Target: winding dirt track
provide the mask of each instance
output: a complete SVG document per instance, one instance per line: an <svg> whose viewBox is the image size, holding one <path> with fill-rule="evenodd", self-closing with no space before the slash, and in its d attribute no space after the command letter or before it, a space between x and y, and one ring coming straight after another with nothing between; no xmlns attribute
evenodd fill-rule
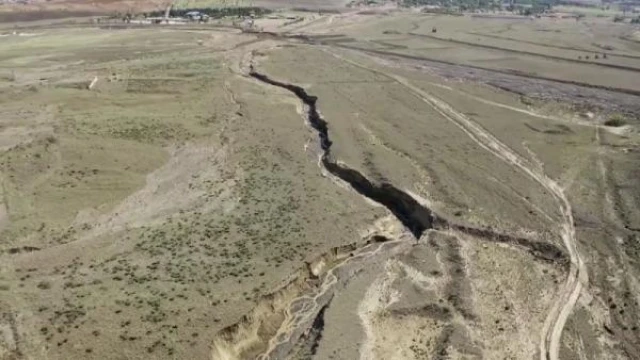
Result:
<svg viewBox="0 0 640 360"><path fill-rule="evenodd" d="M560 235L569 254L571 263L568 277L556 301L550 310L543 327L540 344L540 360L558 360L559 350L561 337L565 324L575 305L582 289L588 282L588 275L586 267L578 251L571 205L559 184L550 178L539 168L530 164L512 149L495 137L489 132L463 114L457 111L447 103L433 96L427 92L411 84L406 78L366 66L332 52L329 52L334 56L357 67L382 75L395 81L433 108L442 116L457 126L475 142L480 146L508 164L523 172L551 193L558 203L562 217L560 224Z"/></svg>

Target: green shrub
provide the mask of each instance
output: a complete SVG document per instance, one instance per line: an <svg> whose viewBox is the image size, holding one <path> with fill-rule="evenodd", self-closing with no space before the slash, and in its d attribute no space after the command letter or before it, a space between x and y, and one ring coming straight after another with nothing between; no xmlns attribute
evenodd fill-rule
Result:
<svg viewBox="0 0 640 360"><path fill-rule="evenodd" d="M37 284L37 288L45 290L47 290L51 288L51 284L49 282L45 281L42 281Z"/></svg>
<svg viewBox="0 0 640 360"><path fill-rule="evenodd" d="M613 115L611 118L604 122L604 125L612 127L620 127L626 125L626 121L624 117L620 115Z"/></svg>

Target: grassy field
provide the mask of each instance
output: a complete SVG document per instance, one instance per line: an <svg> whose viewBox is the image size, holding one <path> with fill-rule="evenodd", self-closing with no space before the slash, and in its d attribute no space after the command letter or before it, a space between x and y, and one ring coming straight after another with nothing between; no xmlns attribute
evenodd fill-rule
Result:
<svg viewBox="0 0 640 360"><path fill-rule="evenodd" d="M307 256L352 239L362 228L355 224L372 221L380 212L317 176L318 171L310 153L303 152L307 133L294 103L232 73L233 63L240 61L234 52L216 52L253 39L249 36L209 32L85 29L48 31L33 36L2 38L2 72L12 75L2 82L1 172L2 176L2 266L0 302L10 316L0 326L19 329L9 338L0 338L1 357L19 355L53 358L104 358L108 353L113 357L206 358L211 334L249 309L256 298L277 286ZM283 101L280 112L269 112L273 102ZM99 78L92 89L87 89L94 77Z"/></svg>
<svg viewBox="0 0 640 360"><path fill-rule="evenodd" d="M587 16L591 16L600 17L604 16L608 17L612 17L616 15L622 15L622 10L614 6L606 8L590 7L584 7L574 6L562 5L554 7L555 11L562 12L579 14L583 14Z"/></svg>
<svg viewBox="0 0 640 360"><path fill-rule="evenodd" d="M639 270L638 133L637 71L619 68L637 66L640 48L624 38L631 29L599 18L576 20L510 20L378 12L380 13L296 14L304 20L257 19L264 29L289 35L253 34L219 24L130 28L123 25L72 24L23 28L0 39L0 359L239 358L264 351L277 358L341 358L358 356L397 359L448 353L454 358L537 357L545 324L555 322L551 308L567 303L575 271L570 271L572 244L586 265L561 340L561 358L632 358L637 355ZM303 106L301 93L250 76L250 71L305 89L328 127L331 161L362 176L359 183L329 172L317 140L325 136L310 116L310 100ZM429 212L429 226L419 235L402 226L420 210ZM409 200L416 206L408 215L385 203ZM385 202L374 200L370 191L390 188ZM608 59L580 59L576 57L605 51ZM552 259L539 256L539 249L560 249Z"/></svg>
<svg viewBox="0 0 640 360"><path fill-rule="evenodd" d="M572 81L576 79L594 85L636 90L640 89L634 80L640 71L638 64L640 54L638 45L623 38L631 31L628 26L613 23L610 19L591 19L577 22L572 19L532 19L527 18L498 20L489 18L469 17L400 16L388 19L374 30L365 24L352 26L343 31L345 35L362 40L350 45L424 57L430 59L561 80Z"/></svg>

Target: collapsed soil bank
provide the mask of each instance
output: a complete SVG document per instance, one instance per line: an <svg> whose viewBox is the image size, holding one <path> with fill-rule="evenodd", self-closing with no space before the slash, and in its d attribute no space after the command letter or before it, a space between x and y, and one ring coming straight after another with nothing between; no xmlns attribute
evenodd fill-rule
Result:
<svg viewBox="0 0 640 360"><path fill-rule="evenodd" d="M277 359L286 358L294 349L299 340L307 342L312 351L322 336L324 324L323 315L338 288L343 287L350 277L346 275L355 273L369 262L366 262L378 253L377 248L384 246L397 246L401 244L381 235L374 235L364 240L333 248L309 261L291 276L287 282L274 292L261 296L256 302L256 306L237 322L219 331L213 339L212 358L217 359ZM337 271L341 268L353 266L350 271ZM387 254L388 250L381 253Z"/></svg>

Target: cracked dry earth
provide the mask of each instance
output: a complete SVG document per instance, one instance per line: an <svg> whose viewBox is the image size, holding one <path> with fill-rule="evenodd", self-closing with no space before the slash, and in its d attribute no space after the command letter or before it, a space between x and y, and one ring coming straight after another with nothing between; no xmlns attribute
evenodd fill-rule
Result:
<svg viewBox="0 0 640 360"><path fill-rule="evenodd" d="M0 206L0 230L5 237L0 258L0 359L208 358L213 359L632 359L640 357L638 198L638 118L619 129L605 126L606 107L587 119L567 104L547 104L493 85L490 71L391 52L394 39L386 39L384 52L365 48L371 37L402 18L329 15L295 25L304 35L268 32L250 34L232 30L129 29L58 30L32 42L17 42L6 62L26 64L10 84L2 82L2 202ZM567 103L584 91L610 100L615 87L583 86L575 79L561 81L552 89ZM44 61L29 56L32 50L60 41L59 36L101 43L110 53L87 52L66 41ZM623 91L618 105L610 101L611 108L631 111L634 95ZM527 81L526 76L500 73L514 88ZM127 44L158 48L154 55L133 53ZM349 46L332 39L335 28L348 34ZM99 79L89 91L82 84L97 72ZM70 51L84 62L67 63ZM46 86L33 80L47 77Z"/></svg>

